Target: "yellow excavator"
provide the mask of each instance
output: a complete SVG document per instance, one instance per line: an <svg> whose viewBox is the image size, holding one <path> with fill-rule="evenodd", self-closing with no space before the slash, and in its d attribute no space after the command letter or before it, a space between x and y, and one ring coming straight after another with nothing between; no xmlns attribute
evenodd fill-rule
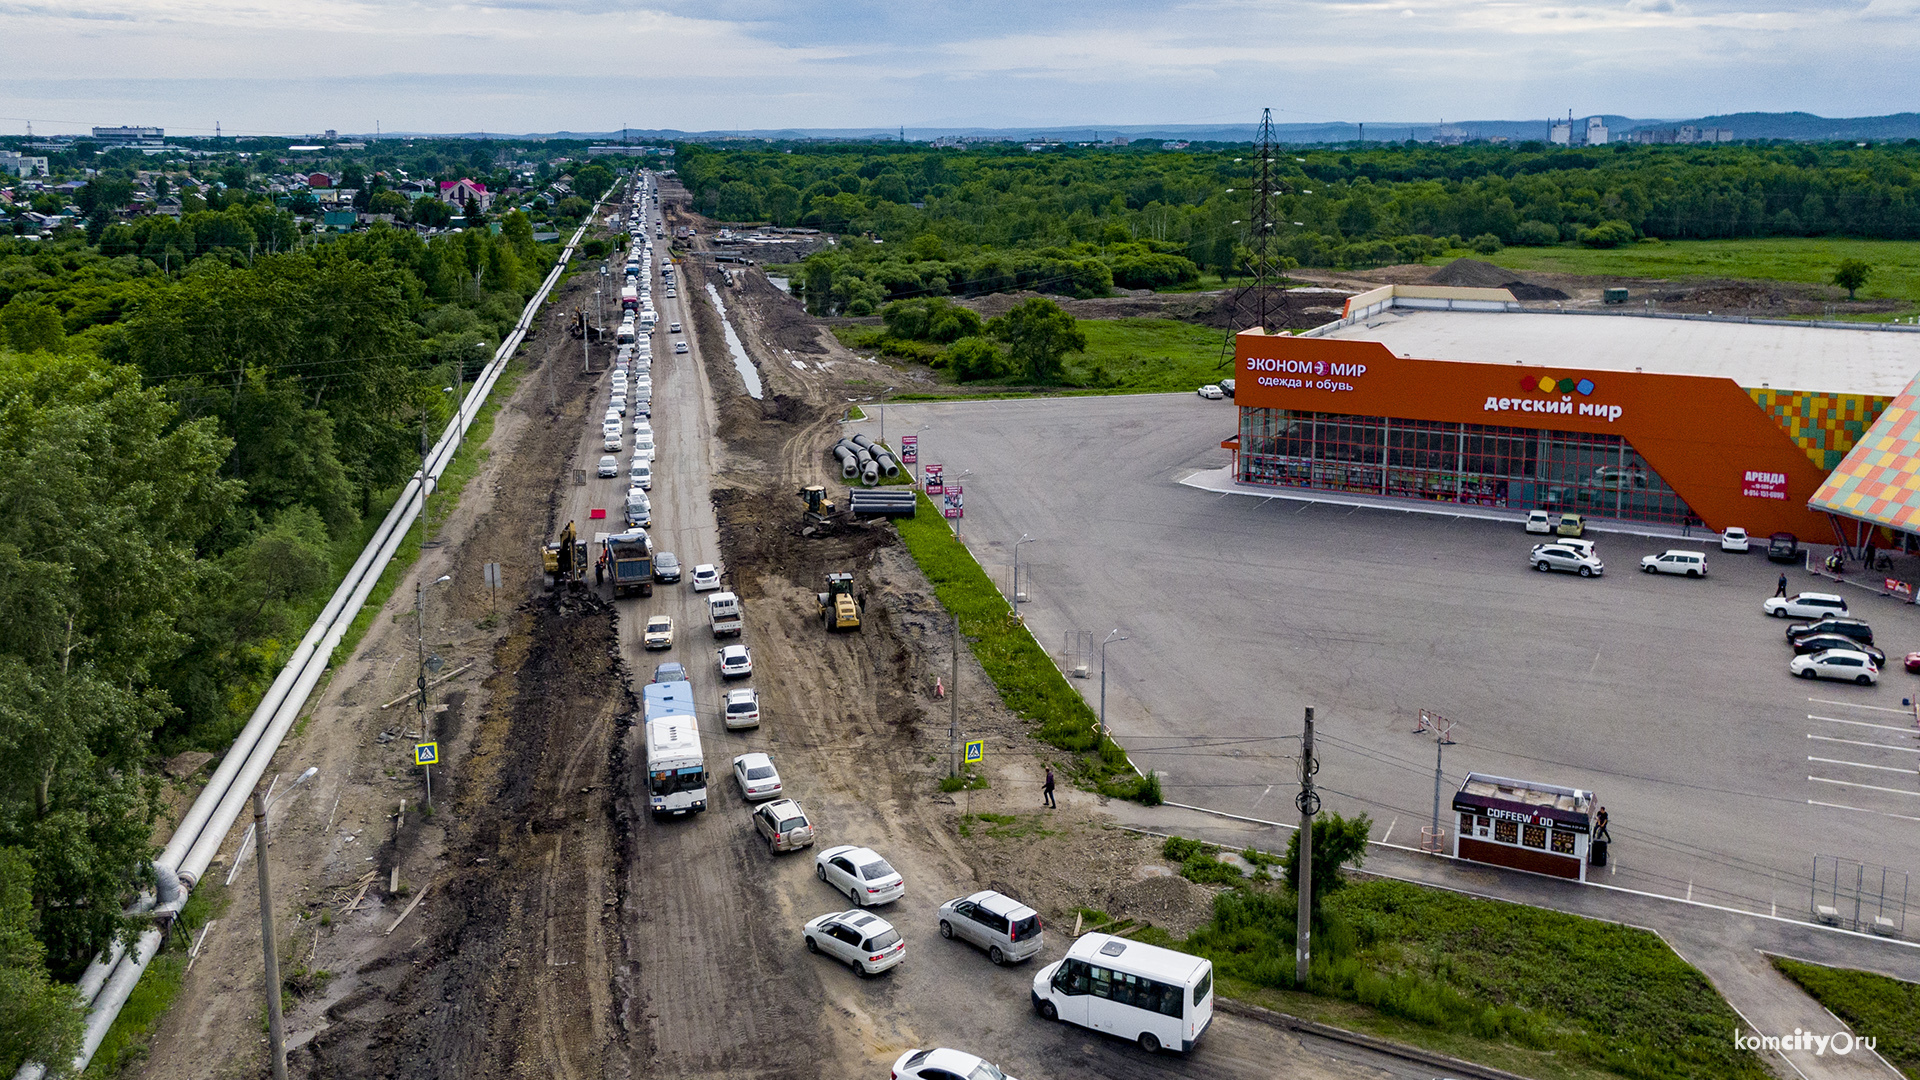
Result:
<svg viewBox="0 0 1920 1080"><path fill-rule="evenodd" d="M823 628L830 630L860 630L864 603L855 595L853 575L847 573L827 574L826 581L827 591L817 594Z"/></svg>
<svg viewBox="0 0 1920 1080"><path fill-rule="evenodd" d="M548 590L559 588L564 583L569 590L578 591L583 588L588 556L586 543L578 539L574 522L569 521L558 541L545 545L542 554L545 585Z"/></svg>

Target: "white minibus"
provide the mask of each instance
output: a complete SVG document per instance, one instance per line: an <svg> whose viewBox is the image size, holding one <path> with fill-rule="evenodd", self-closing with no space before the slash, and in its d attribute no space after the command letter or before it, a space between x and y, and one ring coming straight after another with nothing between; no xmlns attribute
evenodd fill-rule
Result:
<svg viewBox="0 0 1920 1080"><path fill-rule="evenodd" d="M1112 935L1089 933L1074 941L1065 958L1036 972L1031 989L1032 1006L1044 1018L1071 1022L1133 1041L1150 1054L1164 1047L1190 1052L1213 1016L1213 967L1210 960Z"/></svg>

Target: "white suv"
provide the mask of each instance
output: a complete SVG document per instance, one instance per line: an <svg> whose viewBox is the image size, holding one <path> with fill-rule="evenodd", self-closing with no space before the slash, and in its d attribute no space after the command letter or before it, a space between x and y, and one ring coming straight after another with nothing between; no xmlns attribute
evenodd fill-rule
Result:
<svg viewBox="0 0 1920 1080"><path fill-rule="evenodd" d="M1582 577L1600 576L1605 570L1600 560L1592 554L1579 551L1571 547L1557 544L1541 544L1532 549L1529 560L1535 569L1541 572L1558 570L1575 573Z"/></svg>
<svg viewBox="0 0 1920 1080"><path fill-rule="evenodd" d="M1763 611L1770 616L1820 619L1830 616L1849 614L1847 602L1843 597L1833 594L1808 592L1788 597L1771 597L1763 603Z"/></svg>

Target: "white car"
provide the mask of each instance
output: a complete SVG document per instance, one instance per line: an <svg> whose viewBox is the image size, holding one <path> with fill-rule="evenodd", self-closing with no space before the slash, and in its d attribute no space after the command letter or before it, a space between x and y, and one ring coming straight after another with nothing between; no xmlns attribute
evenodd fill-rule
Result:
<svg viewBox="0 0 1920 1080"><path fill-rule="evenodd" d="M674 351L677 354L686 354L689 350L685 341L675 342Z"/></svg>
<svg viewBox="0 0 1920 1080"><path fill-rule="evenodd" d="M1791 661L1789 670L1795 675L1807 678L1823 678L1854 682L1861 685L1872 685L1878 682L1879 670L1868 655L1859 651L1835 648L1809 654L1795 656Z"/></svg>
<svg viewBox="0 0 1920 1080"><path fill-rule="evenodd" d="M691 574L691 587L695 592L714 590L720 588L720 577L716 566L712 564L696 564Z"/></svg>
<svg viewBox="0 0 1920 1080"><path fill-rule="evenodd" d="M878 916L867 912L854 910L825 914L805 923L802 936L809 952L823 953L850 965L857 974L867 977L897 965L904 956L904 941L892 925Z"/></svg>
<svg viewBox="0 0 1920 1080"><path fill-rule="evenodd" d="M609 412L617 413L617 417L625 417L627 410L627 395L623 392L616 392L609 401Z"/></svg>
<svg viewBox="0 0 1920 1080"><path fill-rule="evenodd" d="M870 848L847 845L839 845L820 851L816 857L816 875L861 907L892 902L904 895L904 879L885 860Z"/></svg>
<svg viewBox="0 0 1920 1080"><path fill-rule="evenodd" d="M656 447L650 434L635 435L633 455L633 460L644 460L650 463L656 460Z"/></svg>
<svg viewBox="0 0 1920 1080"><path fill-rule="evenodd" d="M1550 534L1554 532L1555 524L1550 514L1542 509L1529 512L1525 524L1526 533L1543 534Z"/></svg>
<svg viewBox="0 0 1920 1080"><path fill-rule="evenodd" d="M891 1072L892 1080L946 1080L951 1077L966 1080L1014 1080L995 1066L981 1058L961 1051L945 1048L927 1049L914 1049L906 1051L894 1062Z"/></svg>
<svg viewBox="0 0 1920 1080"><path fill-rule="evenodd" d="M618 472L617 459L611 455L606 455L599 460L597 474L600 478L611 478L617 476Z"/></svg>
<svg viewBox="0 0 1920 1080"><path fill-rule="evenodd" d="M1600 576L1604 571L1603 565L1596 556L1562 544L1542 544L1534 547L1529 558L1531 565L1540 572L1557 570L1575 573L1582 577Z"/></svg>
<svg viewBox="0 0 1920 1080"><path fill-rule="evenodd" d="M750 802L780 797L784 789L776 768L767 753L755 752L737 756L733 760L733 771L744 798Z"/></svg>
<svg viewBox="0 0 1920 1080"><path fill-rule="evenodd" d="M635 419L632 424L632 434L636 436L651 436L653 433L649 419Z"/></svg>
<svg viewBox="0 0 1920 1080"><path fill-rule="evenodd" d="M1721 534L1719 543L1722 551L1732 553L1747 553L1750 549L1750 539L1745 529L1738 527L1729 527Z"/></svg>
<svg viewBox="0 0 1920 1080"><path fill-rule="evenodd" d="M636 458L629 464L629 476L630 488L645 491L651 491L653 477L651 467L648 462Z"/></svg>
<svg viewBox="0 0 1920 1080"><path fill-rule="evenodd" d="M731 644L718 649L717 660L720 675L724 679L746 678L752 674L752 663L750 649L745 644Z"/></svg>
<svg viewBox="0 0 1920 1080"><path fill-rule="evenodd" d="M1643 572L1681 575L1691 578L1704 577L1708 571L1704 553L1684 550L1669 550L1663 553L1643 557L1640 564Z"/></svg>
<svg viewBox="0 0 1920 1080"><path fill-rule="evenodd" d="M1197 393L1200 398L1211 400L1224 400L1225 394L1222 388L1216 384L1207 384L1199 387Z"/></svg>
<svg viewBox="0 0 1920 1080"><path fill-rule="evenodd" d="M603 431L603 450L616 453L622 449L623 439L618 429L609 431Z"/></svg>
<svg viewBox="0 0 1920 1080"><path fill-rule="evenodd" d="M610 406L603 415L603 424L621 424L623 420L621 411L617 408Z"/></svg>
<svg viewBox="0 0 1920 1080"><path fill-rule="evenodd" d="M1770 597L1763 603L1763 611L1770 616L1819 619L1831 616L1843 616L1848 614L1848 603L1843 597L1833 594L1809 592L1787 597Z"/></svg>
<svg viewBox="0 0 1920 1080"><path fill-rule="evenodd" d="M671 322L669 325L669 333L681 333L681 324L678 322Z"/></svg>
<svg viewBox="0 0 1920 1080"><path fill-rule="evenodd" d="M644 628L644 647L649 650L671 648L673 641L673 623L671 617L666 615L656 615L649 618Z"/></svg>
<svg viewBox="0 0 1920 1080"><path fill-rule="evenodd" d="M733 730L756 727L760 724L760 710L756 691L750 687L730 690L726 692L723 704L723 715L726 728Z"/></svg>

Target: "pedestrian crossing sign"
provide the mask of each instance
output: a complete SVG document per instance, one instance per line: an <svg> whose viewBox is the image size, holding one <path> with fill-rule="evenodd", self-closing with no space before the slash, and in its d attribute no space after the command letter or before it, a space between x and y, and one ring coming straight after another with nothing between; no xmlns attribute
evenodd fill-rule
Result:
<svg viewBox="0 0 1920 1080"><path fill-rule="evenodd" d="M438 748L437 741L415 744L415 750L416 766L427 766L439 763Z"/></svg>
<svg viewBox="0 0 1920 1080"><path fill-rule="evenodd" d="M984 754L984 739L980 740L972 740L965 743L965 761L969 764L978 764L983 762Z"/></svg>

